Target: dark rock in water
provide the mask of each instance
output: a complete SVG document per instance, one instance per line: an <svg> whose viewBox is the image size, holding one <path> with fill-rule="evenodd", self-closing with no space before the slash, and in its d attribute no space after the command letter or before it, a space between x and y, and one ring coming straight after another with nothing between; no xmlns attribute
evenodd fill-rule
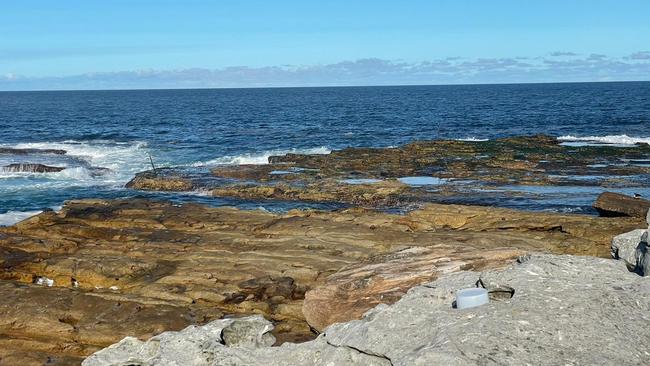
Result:
<svg viewBox="0 0 650 366"><path fill-rule="evenodd" d="M33 149L29 148L25 149L5 148L0 148L0 154L20 155L37 154L49 154L64 155L67 153L65 150L55 149Z"/></svg>
<svg viewBox="0 0 650 366"><path fill-rule="evenodd" d="M94 177L100 176L108 173L112 170L111 169L102 167L90 167L89 169L88 167L91 176Z"/></svg>
<svg viewBox="0 0 650 366"><path fill-rule="evenodd" d="M621 194L610 192L604 192L598 197L593 206L599 212L601 216L610 217L620 216L645 217L650 207L650 201L641 198L628 196Z"/></svg>
<svg viewBox="0 0 650 366"><path fill-rule="evenodd" d="M139 173L130 181L126 184L126 188L138 189L141 190L164 191L174 191L176 192L189 191L193 190L194 186L190 180L177 176L166 174L158 174L157 172L149 171Z"/></svg>
<svg viewBox="0 0 650 366"><path fill-rule="evenodd" d="M2 167L0 170L7 172L19 172L40 173L59 172L67 168L61 167L48 166L43 164L31 163L15 163Z"/></svg>

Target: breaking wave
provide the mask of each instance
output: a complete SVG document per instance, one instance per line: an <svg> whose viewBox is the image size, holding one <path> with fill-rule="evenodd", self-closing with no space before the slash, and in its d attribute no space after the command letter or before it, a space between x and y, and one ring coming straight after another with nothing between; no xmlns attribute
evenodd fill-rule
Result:
<svg viewBox="0 0 650 366"><path fill-rule="evenodd" d="M640 143L650 144L650 137L634 137L623 134L623 135L590 136L586 136L580 137L571 135L567 135L558 137L558 140L570 143L573 142L580 142L588 144L601 144L624 145L632 145Z"/></svg>
<svg viewBox="0 0 650 366"><path fill-rule="evenodd" d="M43 211L8 211L8 212L0 214L0 226L9 226L33 216L35 216Z"/></svg>
<svg viewBox="0 0 650 366"><path fill-rule="evenodd" d="M457 141L474 142L481 142L490 140L486 138L469 137L465 137L467 138L463 138L453 139Z"/></svg>
<svg viewBox="0 0 650 366"><path fill-rule="evenodd" d="M327 154L331 153L331 149L324 147L320 147L303 149L297 149L271 150L258 153L250 153L231 156L224 156L206 161L196 162L191 165L197 167L223 165L234 165L257 164L268 164L268 160L270 156L279 156L289 154Z"/></svg>
<svg viewBox="0 0 650 366"><path fill-rule="evenodd" d="M83 182L93 185L98 184L121 184L127 181L133 174L147 169L148 163L146 152L146 144L138 141L132 142L119 142L108 140L99 140L85 141L68 140L60 142L41 142L10 144L0 145L2 147L17 149L29 149L33 151L26 155L0 155L0 166L10 166L12 163L15 168L2 169L0 173L0 178L19 178L38 177L43 179ZM38 164L56 167L65 168L57 172L40 172L19 168L34 166ZM54 149L67 151L62 155L56 155L38 152Z"/></svg>

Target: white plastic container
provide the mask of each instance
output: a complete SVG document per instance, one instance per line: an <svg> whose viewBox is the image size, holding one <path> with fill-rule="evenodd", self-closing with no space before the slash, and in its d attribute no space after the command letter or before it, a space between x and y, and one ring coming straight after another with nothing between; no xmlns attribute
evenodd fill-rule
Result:
<svg viewBox="0 0 650 366"><path fill-rule="evenodd" d="M456 305L457 309L464 309L476 307L482 305L487 304L489 301L488 291L483 288L468 288L456 291Z"/></svg>

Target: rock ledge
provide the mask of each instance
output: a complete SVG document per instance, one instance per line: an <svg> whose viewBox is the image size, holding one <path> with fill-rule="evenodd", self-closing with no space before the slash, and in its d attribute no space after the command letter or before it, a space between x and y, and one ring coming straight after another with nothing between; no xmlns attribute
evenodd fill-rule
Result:
<svg viewBox="0 0 650 366"><path fill-rule="evenodd" d="M368 312L359 320L330 325L316 340L299 344L286 343L279 347L269 347L267 342L245 342L233 346L224 341L223 334L226 328L238 324L244 339L262 339L271 325L258 317L219 320L202 327L191 327L179 332L166 332L143 343L131 338L96 353L84 361L83 366L122 365L126 364L157 365L391 365L510 365L605 364L646 365L650 363L650 355L645 346L633 340L650 338L650 281L628 271L623 262L599 258L562 255L535 254L523 257L506 269L480 272L465 271L449 274L433 282L412 288L402 299L392 305L380 305ZM491 293L491 303L474 309L458 310L452 307L455 290L478 285L486 286Z"/></svg>

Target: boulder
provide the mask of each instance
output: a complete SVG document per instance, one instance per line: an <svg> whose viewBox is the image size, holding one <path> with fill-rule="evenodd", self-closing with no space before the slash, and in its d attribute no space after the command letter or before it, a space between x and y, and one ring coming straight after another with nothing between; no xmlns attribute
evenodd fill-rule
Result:
<svg viewBox="0 0 650 366"><path fill-rule="evenodd" d="M635 341L650 338L647 314L650 304L650 282L627 270L622 262L599 258L562 255L535 254L519 258L518 262L505 269L494 269L483 272L465 271L444 275L435 281L414 287L394 305L380 305L365 314L363 319L331 325L315 340L299 344L286 343L279 347L251 347L229 346L222 335L227 326L232 326L233 319L217 321L202 327L191 327L176 333L168 332L144 342L129 338L96 353L84 361L83 366L100 366L132 364L149 365L455 365L650 365L650 355L643 344ZM461 288L484 286L490 293L490 303L461 311L453 307L454 293ZM259 335L268 330L257 317L252 328ZM236 321L248 322L250 318L244 318Z"/></svg>
<svg viewBox="0 0 650 366"><path fill-rule="evenodd" d="M638 229L618 235L613 238L611 248L612 255L615 259L619 259L625 262L629 270L634 271L642 275L650 275L650 255L647 254L648 250L650 230L650 211L648 211L647 217L648 229Z"/></svg>
<svg viewBox="0 0 650 366"><path fill-rule="evenodd" d="M642 198L632 197L617 193L611 192L604 192L598 197L593 206L601 215L606 217L619 216L645 217L649 209L650 211L650 201Z"/></svg>

